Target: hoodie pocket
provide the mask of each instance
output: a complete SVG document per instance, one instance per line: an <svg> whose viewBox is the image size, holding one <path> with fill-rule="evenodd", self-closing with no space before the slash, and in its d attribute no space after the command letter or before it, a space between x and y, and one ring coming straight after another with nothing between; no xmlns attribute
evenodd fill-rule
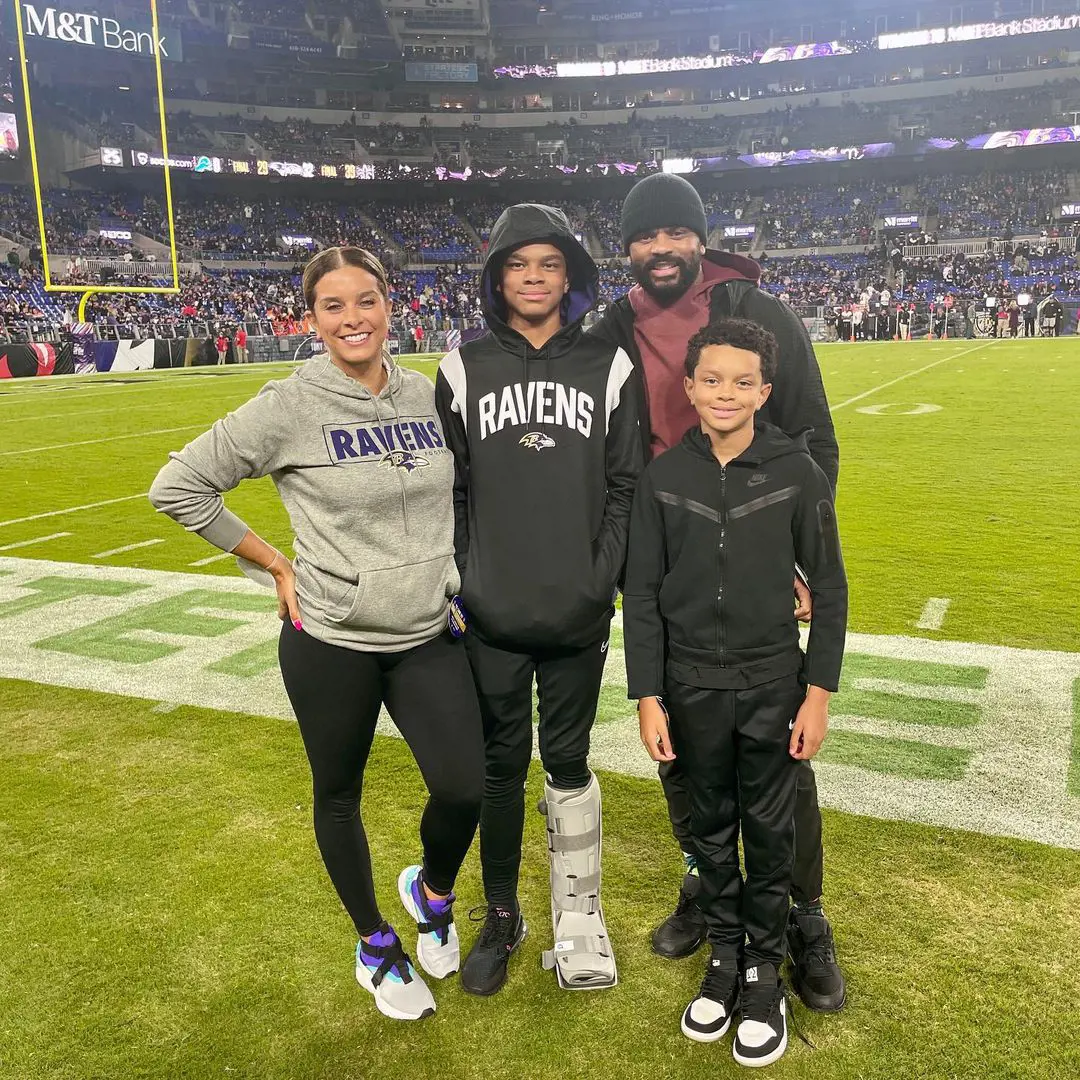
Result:
<svg viewBox="0 0 1080 1080"><path fill-rule="evenodd" d="M348 608L339 616L327 615L328 622L378 634L394 635L425 631L445 618L449 597L453 595L458 577L452 556L442 556L421 563L367 572L361 575L352 595Z"/></svg>
<svg viewBox="0 0 1080 1080"><path fill-rule="evenodd" d="M298 558L294 563L297 593L302 605L316 611L328 622L340 622L346 618L355 602L358 589L358 581L341 578L312 567L306 562Z"/></svg>
<svg viewBox="0 0 1080 1080"><path fill-rule="evenodd" d="M324 617L326 622L335 625L355 625L367 591L367 580L370 575L361 575L356 586L344 596L340 602L333 607L327 606Z"/></svg>

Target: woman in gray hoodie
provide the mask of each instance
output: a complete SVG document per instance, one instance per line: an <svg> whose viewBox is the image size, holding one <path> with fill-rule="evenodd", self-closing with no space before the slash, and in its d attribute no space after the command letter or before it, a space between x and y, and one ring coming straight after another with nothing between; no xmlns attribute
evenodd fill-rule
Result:
<svg viewBox="0 0 1080 1080"><path fill-rule="evenodd" d="M407 866L398 878L399 898L418 926L417 959L427 974L440 979L457 970L460 950L452 913L454 880L475 834L483 786L484 748L481 719L453 601L460 584L454 558L453 463L436 410L433 385L423 374L398 368L385 346L391 311L386 273L378 259L360 248L330 248L306 266L302 288L309 316L328 353L305 364L289 378L268 383L257 395L172 456L152 485L150 501L189 530L272 576L283 623L278 650L281 669L313 774L315 835L329 875L358 932L356 976L384 1015L417 1020L434 1012L435 1002L378 907L359 802L363 776L381 706L385 705L416 758L430 795L420 826L424 865ZM295 531L295 561L270 546L225 506L221 495L247 478L271 475Z"/></svg>

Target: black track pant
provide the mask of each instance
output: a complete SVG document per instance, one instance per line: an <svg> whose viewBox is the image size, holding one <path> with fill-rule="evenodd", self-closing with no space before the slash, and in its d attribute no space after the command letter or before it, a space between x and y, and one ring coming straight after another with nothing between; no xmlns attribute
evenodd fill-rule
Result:
<svg viewBox="0 0 1080 1080"><path fill-rule="evenodd" d="M607 649L607 639L582 649L519 653L496 648L471 633L465 639L479 695L486 745L486 771L480 825L480 854L487 903L511 905L516 901L525 811L525 785L532 751L533 681L535 676L538 690L539 746L542 763L554 787L571 790L586 786L591 778L587 763L590 733L594 721Z"/></svg>
<svg viewBox="0 0 1080 1080"><path fill-rule="evenodd" d="M298 722L313 777L315 835L334 887L360 935L370 934L382 923L372 878L369 848L359 808L364 772L383 703L415 757L430 795L420 825L425 880L438 892L449 892L475 834L483 789L483 735L476 695L464 647L447 633L423 645L398 653L362 652L324 643L284 622L279 641L279 658L284 683Z"/></svg>
<svg viewBox="0 0 1080 1080"><path fill-rule="evenodd" d="M822 827L815 776L810 761L797 762L795 816L795 853L790 898L797 903L811 903L820 899L823 891L823 860ZM691 832L689 798L680 760L659 765L659 775L667 802L673 834L684 852L694 855L698 853Z"/></svg>
<svg viewBox="0 0 1080 1080"><path fill-rule="evenodd" d="M767 962L779 967L783 959L794 846L793 819L799 766L789 753L790 726L806 693L796 674L744 690L709 690L669 682L665 701L670 717L672 743L689 796L691 830L696 850L701 887L698 901L705 917L710 943L725 953L736 957L745 942L746 966ZM745 883L740 872L739 853L740 824L745 862Z"/></svg>

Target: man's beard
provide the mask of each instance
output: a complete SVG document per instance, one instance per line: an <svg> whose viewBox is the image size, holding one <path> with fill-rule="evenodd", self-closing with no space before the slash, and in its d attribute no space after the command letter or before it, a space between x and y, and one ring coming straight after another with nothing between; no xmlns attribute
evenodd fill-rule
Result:
<svg viewBox="0 0 1080 1080"><path fill-rule="evenodd" d="M697 279L701 267L702 257L699 252L695 252L687 259L674 255L650 258L642 263L631 262L631 275L650 297L662 305L669 305L680 299ZM677 279L658 285L651 278L652 270L670 265L677 266L679 271Z"/></svg>

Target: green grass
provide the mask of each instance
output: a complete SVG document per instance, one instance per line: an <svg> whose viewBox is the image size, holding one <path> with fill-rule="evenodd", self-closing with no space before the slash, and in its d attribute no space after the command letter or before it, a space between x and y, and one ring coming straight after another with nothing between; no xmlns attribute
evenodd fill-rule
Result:
<svg viewBox="0 0 1080 1080"><path fill-rule="evenodd" d="M351 932L321 867L312 836L309 778L295 727L275 720L190 708L156 714L148 702L9 681L0 685L4 737L0 745L0 906L0 1075L20 1080L80 1080L231 1076L269 1080L363 1078L391 1073L427 1078L612 1077L708 1077L741 1075L726 1043L710 1047L689 1043L678 1031L678 1013L701 979L701 959L664 963L647 951L647 930L668 910L678 873L658 791L650 781L605 776L605 906L620 965L620 987L604 993L560 993L538 959L549 933L542 819L528 814L522 900L533 930L513 965L508 987L494 1000L469 999L451 981L434 987L440 1012L418 1026L381 1019L351 978ZM1069 1077L1080 1069L1080 1042L1068 1036L1080 987L1080 855L966 833L825 813L830 905L850 983L850 1004L841 1016L797 1015L817 1051L798 1042L770 1076L809 1079ZM423 788L405 746L396 740L379 740L365 787L379 892L391 914L397 910L393 875L413 855ZM462 911L481 898L474 851L459 886ZM527 800L540 794L534 773Z"/></svg>
<svg viewBox="0 0 1080 1080"><path fill-rule="evenodd" d="M322 869L311 833L310 781L294 724L186 705L161 713L151 701L0 679L0 1078L15 1080L248 1077L269 1080L366 1078L390 1073L426 1078L734 1077L728 1045L692 1045L678 1033L678 1014L700 980L702 959L666 964L648 953L647 932L671 908L680 871L656 781L605 774L605 907L620 963L620 987L597 994L560 993L538 960L550 937L542 819L529 813L522 896L532 931L503 994L484 1002L463 995L452 981L435 988L440 1012L419 1026L385 1022L351 979L351 931ZM1061 571L1080 564L1080 444L1068 419L1080 413L1080 365L1073 340L1024 343L955 342L822 347L818 349L841 444L840 513L855 632L1072 651L1080 646L1073 600ZM825 811L827 900L851 989L848 1009L833 1018L796 1013L818 1050L797 1042L771 1076L820 1080L978 1080L1080 1076L1080 1041L1071 1036L1080 988L1080 853L1021 841ZM289 367L0 383L0 547L63 532L71 535L3 552L21 558L201 573L212 579L237 573L230 560L190 567L215 552L159 515L141 498L167 455ZM868 655L854 648L833 713L854 713L868 730L837 725L822 760L867 789L888 779L947 785L975 770L985 724L1008 724L1008 708L993 700L984 659ZM45 684L70 662L150 666L173 654L167 633L210 646L250 616L243 597L193 619L190 593L72 629L48 627L34 652ZM379 891L393 916L395 872L415 856L422 787L404 744L380 738L364 789ZM46 570L27 590L0 600L0 630L63 611L89 587L106 609L140 589L113 579L76 582ZM270 541L291 550L289 523L268 479L242 485L227 501ZM273 643L257 642L204 667L255 684L273 662ZM1080 681L1070 716L1055 717L1053 731L1073 732L1061 783L1080 795ZM463 913L481 898L474 850L460 884L464 946L474 934ZM601 717L611 723L630 714L620 685L602 690ZM927 599L951 601L941 631L916 629ZM926 415L860 414L862 405L942 405ZM106 559L99 552L157 537L165 542ZM68 514L35 516L113 499L127 500ZM193 699L203 667L191 665ZM616 631L609 668L623 645Z"/></svg>
<svg viewBox="0 0 1080 1080"><path fill-rule="evenodd" d="M1080 534L1072 526L1080 509L1080 444L1065 421L1080 405L1080 344L1064 340L987 343L965 356L972 342L822 346L818 351L835 417L842 452L838 509L852 590L851 629L871 633L911 634L927 599L939 596L952 600L940 637L1025 647L1071 649L1077 646L1075 612L1069 592L1060 588L1060 567L1080 564ZM65 391L42 385L3 387L0 400L0 485L4 520L146 492L165 457L247 398L269 377L281 377L290 369L279 365L215 373L65 379ZM4 527L0 546L69 530L74 534L17 551L21 556L91 562L93 554L139 540L164 539L164 543L107 560L114 564L177 570L212 553L198 537L184 533L139 498L62 518L50 518ZM268 479L245 483L227 501L269 539L287 549L292 541L288 521ZM919 416L867 415L856 410L870 404L921 403L941 404L942 411ZM939 365L848 405L848 400L940 359ZM10 452L75 442L89 445L39 453ZM205 567L206 574L236 573L228 562ZM415 365L433 375L434 360ZM116 438L176 428L184 431Z"/></svg>

